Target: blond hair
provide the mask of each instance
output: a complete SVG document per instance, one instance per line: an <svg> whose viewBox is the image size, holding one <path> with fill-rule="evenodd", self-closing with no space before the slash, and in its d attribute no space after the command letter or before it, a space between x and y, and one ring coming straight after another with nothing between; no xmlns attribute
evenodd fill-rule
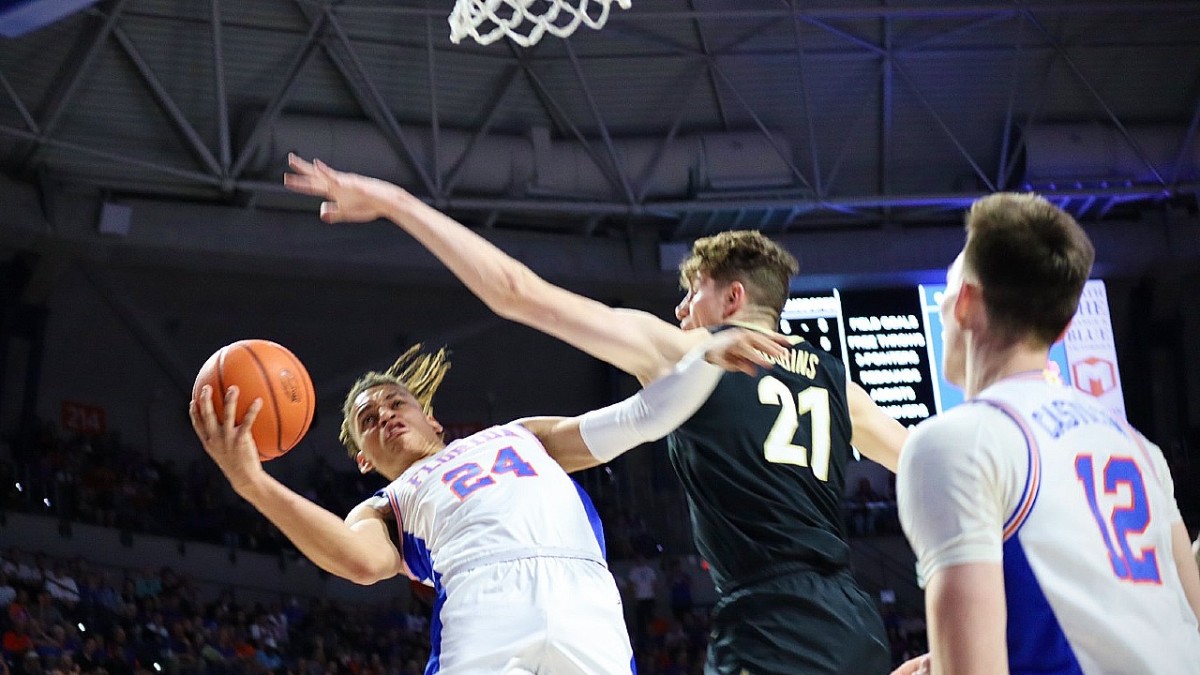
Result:
<svg viewBox="0 0 1200 675"><path fill-rule="evenodd" d="M798 272L799 266L796 258L779 244L754 229L723 232L696 240L689 256L680 263L680 284L686 290L690 290L698 275L706 275L722 285L739 280L746 287L750 303L769 309L777 319L788 297L790 278Z"/></svg>
<svg viewBox="0 0 1200 675"><path fill-rule="evenodd" d="M417 343L401 354L385 372L370 371L361 376L350 389L343 405L343 417L339 437L352 459L360 450L352 435L353 410L356 398L364 391L378 386L395 385L407 390L419 402L425 415L433 416L432 399L451 366L445 346L433 352L423 352L421 343Z"/></svg>

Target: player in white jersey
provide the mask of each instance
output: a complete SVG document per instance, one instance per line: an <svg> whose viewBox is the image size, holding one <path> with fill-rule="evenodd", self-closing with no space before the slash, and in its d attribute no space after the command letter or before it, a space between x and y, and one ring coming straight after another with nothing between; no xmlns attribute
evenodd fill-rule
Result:
<svg viewBox="0 0 1200 675"><path fill-rule="evenodd" d="M1037 195L996 194L977 201L968 212L966 245L952 266L940 308L945 328L944 375L965 390L967 403L916 427L902 453L896 482L902 526L918 558L918 574L925 589L931 658L904 666L904 672L967 673L1108 673L1173 675L1200 674L1200 579L1175 499L1173 483L1161 451L1097 401L1042 377L1050 345L1063 333L1075 311L1095 253L1085 233L1070 216Z"/></svg>
<svg viewBox="0 0 1200 675"><path fill-rule="evenodd" d="M233 423L238 393L235 386L226 392L223 421L216 413L207 387L189 408L195 431L236 491L275 524L310 560L330 572L364 585L402 574L435 586L431 657L425 672L464 675L543 673L588 675L631 672L633 664L619 593L605 562L601 525L586 495L546 452L551 448L562 463L595 463L591 453L619 451L624 448L590 448L583 438L625 439L630 447L665 435L693 414L714 388L723 370L705 362L705 358L731 369L751 370L782 354L783 339L748 330L717 336L681 362L676 370L624 402L574 418L530 418L488 429L447 446L432 411L432 397L449 367L444 350L428 355L411 349L385 373L368 373L355 384L347 398L341 437L362 472L376 471L393 481L383 490L351 511L344 521L285 487L263 471L250 430L262 402L256 398L239 426Z"/></svg>

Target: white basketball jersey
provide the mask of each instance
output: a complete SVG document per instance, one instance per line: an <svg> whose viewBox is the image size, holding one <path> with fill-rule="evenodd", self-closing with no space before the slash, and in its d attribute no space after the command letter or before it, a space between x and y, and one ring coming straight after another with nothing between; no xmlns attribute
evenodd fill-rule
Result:
<svg viewBox="0 0 1200 675"><path fill-rule="evenodd" d="M897 485L902 523L917 555L921 584L939 569L967 562L1002 562L1007 603L1007 640L1012 673L1115 673L1169 675L1200 674L1200 632L1182 588L1172 554L1171 526L1180 520L1171 478L1161 450L1085 394L1046 382L1037 372L999 381L968 402L918 426L903 451Z"/></svg>
<svg viewBox="0 0 1200 675"><path fill-rule="evenodd" d="M443 451L412 466L384 489L400 524L404 560L414 578L440 586L441 577L484 564L537 556L591 559L605 564L601 524L588 497L547 453L537 438L519 424L493 427L449 444Z"/></svg>

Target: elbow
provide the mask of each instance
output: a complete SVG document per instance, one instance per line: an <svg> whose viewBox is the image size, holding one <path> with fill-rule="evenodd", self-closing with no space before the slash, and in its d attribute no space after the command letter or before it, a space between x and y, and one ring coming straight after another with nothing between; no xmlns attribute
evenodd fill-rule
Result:
<svg viewBox="0 0 1200 675"><path fill-rule="evenodd" d="M524 265L519 264L506 271L493 287L493 293L484 299L486 305L495 313L504 319L522 322L538 313L538 301L537 286L542 280Z"/></svg>
<svg viewBox="0 0 1200 675"><path fill-rule="evenodd" d="M340 576L357 585L366 586L372 585L392 575L369 564L365 561L360 561L350 565L341 571Z"/></svg>

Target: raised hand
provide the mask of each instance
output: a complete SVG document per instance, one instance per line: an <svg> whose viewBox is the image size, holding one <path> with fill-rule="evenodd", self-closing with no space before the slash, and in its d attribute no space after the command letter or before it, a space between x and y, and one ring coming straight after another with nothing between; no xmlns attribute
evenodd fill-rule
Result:
<svg viewBox="0 0 1200 675"><path fill-rule="evenodd" d="M788 337L777 333L741 328L731 328L715 334L705 351L705 360L726 370L742 372L753 376L761 369L772 367L772 358L782 358L791 342Z"/></svg>
<svg viewBox="0 0 1200 675"><path fill-rule="evenodd" d="M325 199L320 208L320 218L327 223L349 222L369 222L385 216L390 204L409 196L402 188L388 182L352 173L337 171L316 158L310 163L289 152L288 161L291 172L284 175L284 184L288 189L298 193L321 197Z"/></svg>
<svg viewBox="0 0 1200 675"><path fill-rule="evenodd" d="M236 491L249 484L262 469L256 444L250 430L263 403L261 398L257 398L251 403L240 424L234 424L239 391L236 386L230 387L224 397L224 414L222 419L218 419L214 406L211 387L205 384L200 393L200 400L191 401L189 412L193 428L208 454L220 468Z"/></svg>

